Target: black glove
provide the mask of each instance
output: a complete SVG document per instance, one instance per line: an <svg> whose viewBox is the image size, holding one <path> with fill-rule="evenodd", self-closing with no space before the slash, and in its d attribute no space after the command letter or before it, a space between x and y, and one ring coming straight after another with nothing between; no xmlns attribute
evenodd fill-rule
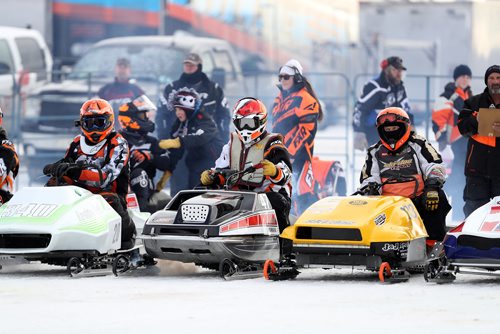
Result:
<svg viewBox="0 0 500 334"><path fill-rule="evenodd" d="M7 134L6 130L2 127L0 125L0 142L7 139Z"/></svg>
<svg viewBox="0 0 500 334"><path fill-rule="evenodd" d="M367 186L365 188L363 192L364 194L369 196L372 195L380 195L379 188L380 190L380 184L379 184L376 182L369 182Z"/></svg>
<svg viewBox="0 0 500 334"><path fill-rule="evenodd" d="M426 188L425 187L424 192L422 197L424 206L427 211L432 211L437 210L437 209L439 205L439 193L438 188L429 187L431 188Z"/></svg>
<svg viewBox="0 0 500 334"><path fill-rule="evenodd" d="M469 137L477 133L478 131L478 122L476 117L471 116L467 117L466 117L459 120L458 126L460 133L464 136Z"/></svg>
<svg viewBox="0 0 500 334"><path fill-rule="evenodd" d="M47 164L43 169L43 174L47 176L53 176L55 172L55 168L57 167L58 163L55 163L51 164Z"/></svg>

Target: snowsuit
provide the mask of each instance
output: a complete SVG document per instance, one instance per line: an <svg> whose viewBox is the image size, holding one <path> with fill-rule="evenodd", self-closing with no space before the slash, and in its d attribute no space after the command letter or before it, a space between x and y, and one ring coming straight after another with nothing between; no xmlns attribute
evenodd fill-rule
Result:
<svg viewBox="0 0 500 334"><path fill-rule="evenodd" d="M464 106L459 115L458 120L458 127L462 136L469 137L468 142L465 166L466 183L464 191L464 213L466 217L476 209L485 204L492 198L500 195L500 138L496 137L487 137L478 135L478 128L477 113L480 108L493 108L500 109L500 104L495 105L487 87L482 93L474 96L465 101Z"/></svg>
<svg viewBox="0 0 500 334"><path fill-rule="evenodd" d="M202 106L205 111L214 121L218 132L217 136L221 143L227 142L229 135L229 127L231 120L231 116L227 107L227 102L222 89L218 84L211 81L199 68L195 73L189 74L183 73L179 79L168 85L165 88L159 104L155 122L157 126L157 134L159 139L168 139L173 125L176 120L174 107L168 103L169 96L183 87L195 89L202 99ZM183 158L177 163L177 167L170 179L171 195L175 195L178 191L188 188L188 182L187 165Z"/></svg>
<svg viewBox="0 0 500 334"><path fill-rule="evenodd" d="M96 152L92 154L86 154L82 151L81 142L85 141L85 137L81 135L76 136L70 145L65 156L60 162L80 162L97 165L101 168L104 182L100 185L99 172L95 169L89 168L83 169L78 177L72 178L68 183L77 185L94 193L103 196L106 200L122 218L122 248L127 249L134 246L136 230L134 224L127 211L126 202L126 197L128 190L130 172L129 167L129 150L127 142L120 133L111 132L105 140L95 145Z"/></svg>
<svg viewBox="0 0 500 334"><path fill-rule="evenodd" d="M310 95L302 82L294 85L290 91L285 91L280 88L281 92L275 99L272 111L272 132L282 134L284 138L284 143L288 150L292 164L294 173L295 193L294 203L297 203L297 211L299 214L318 199L317 195L317 189L316 178L313 172L312 162L314 147L314 140L317 129L317 125L319 113L319 103L314 97Z"/></svg>
<svg viewBox="0 0 500 334"><path fill-rule="evenodd" d="M432 113L432 117L433 129L441 151L449 144L454 156L451 168L451 173L448 177L448 181L445 185L446 193L452 196L452 205L455 209L453 213L455 221L463 218L461 211L457 208L462 208L464 204L463 199L463 189L465 185L465 179L464 172L467 147L467 139L462 137L457 126L459 112L462 110L465 101L472 95L469 86L465 89L456 86L454 82L450 82L445 86L445 90L436 101Z"/></svg>
<svg viewBox="0 0 500 334"><path fill-rule="evenodd" d="M177 190L192 189L200 184L200 175L204 170L208 169L213 165L213 161L219 156L223 145L218 136L218 130L213 120L209 115L202 111L198 111L193 113L189 119L184 122L180 122L177 118L171 129L171 138L180 138L181 146L179 149L168 149L169 158L165 160L162 169L168 170L172 172L179 168L178 163L185 156L186 168L185 172L186 178L186 187ZM172 191L172 197L176 194Z"/></svg>
<svg viewBox="0 0 500 334"><path fill-rule="evenodd" d="M439 154L424 138L417 135L412 130L409 140L396 152L388 150L380 141L369 148L360 178L360 189L372 182L381 184L386 180L396 177L401 178L412 176L416 181L401 182L384 185L381 189L381 195L396 196L404 196L411 199L418 211L423 221L430 239L437 240L442 240L445 235L446 216L451 208L444 192L441 188L446 178L446 171ZM439 195L438 209L428 212L423 201L423 194L428 189L437 190Z"/></svg>
<svg viewBox="0 0 500 334"><path fill-rule="evenodd" d="M130 189L136 194L139 205L141 211L153 213L158 208L158 203L153 200L152 196L156 190L153 182L157 169L165 171L169 163L169 158L167 153L158 146L158 139L152 136L140 134L122 129L119 133L127 140L130 151Z"/></svg>
<svg viewBox="0 0 500 334"><path fill-rule="evenodd" d="M379 76L369 81L364 85L362 93L355 106L353 118L353 126L355 132L362 132L366 134L366 138L369 146L377 142L379 138L375 124L378 113L382 110L389 107L399 107L405 110L412 120L413 117L410 111L409 101L402 81L399 85L390 84L383 70Z"/></svg>
<svg viewBox="0 0 500 334"><path fill-rule="evenodd" d="M13 144L7 139L5 131L1 126L0 128L0 205L9 201L13 195L14 180L18 174L19 168L19 160Z"/></svg>
<svg viewBox="0 0 500 334"><path fill-rule="evenodd" d="M257 164L262 160L266 159L275 164L279 173L275 178L264 176L261 169L257 169L254 173L240 176L233 189L242 189L266 193L271 204L276 213L279 227L281 233L286 227L290 225L288 216L291 208L291 185L292 167L287 149L283 143L281 135L277 134L264 133L259 141L248 147L244 146L236 132L232 132L229 142L223 147L222 152L215 164L215 168L242 171L249 167ZM220 186L224 186L225 180L221 174L217 174L213 185Z"/></svg>

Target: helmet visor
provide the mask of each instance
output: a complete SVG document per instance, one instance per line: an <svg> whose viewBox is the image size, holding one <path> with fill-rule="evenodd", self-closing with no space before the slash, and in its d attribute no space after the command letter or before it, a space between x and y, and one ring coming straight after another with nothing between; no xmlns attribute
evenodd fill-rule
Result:
<svg viewBox="0 0 500 334"><path fill-rule="evenodd" d="M387 114L385 114L377 118L377 124L375 125L379 126L385 123L391 123L399 121L402 121L408 123L409 121L408 119L400 115L389 113Z"/></svg>
<svg viewBox="0 0 500 334"><path fill-rule="evenodd" d="M87 131L102 131L106 129L111 125L111 121L110 117L106 116L96 116L94 117L84 117L81 121L82 128Z"/></svg>
<svg viewBox="0 0 500 334"><path fill-rule="evenodd" d="M157 109L156 107L149 98L145 95L141 95L133 100L132 103L134 104L138 111L148 112L149 111L156 111Z"/></svg>
<svg viewBox="0 0 500 334"><path fill-rule="evenodd" d="M253 117L251 118L245 117L243 118L238 118L234 120L234 124L235 126L238 130L254 130L258 129L260 124L259 119L258 117Z"/></svg>

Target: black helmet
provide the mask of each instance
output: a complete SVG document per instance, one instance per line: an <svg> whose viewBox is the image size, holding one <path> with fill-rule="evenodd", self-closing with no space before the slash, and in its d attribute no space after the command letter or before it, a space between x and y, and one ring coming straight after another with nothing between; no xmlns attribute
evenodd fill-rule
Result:
<svg viewBox="0 0 500 334"><path fill-rule="evenodd" d="M137 132L143 134L152 133L155 129L155 123L149 120L146 113L150 111L155 111L158 109L156 107L146 95L142 95L127 103L120 106L118 119L122 127L128 131L133 132Z"/></svg>

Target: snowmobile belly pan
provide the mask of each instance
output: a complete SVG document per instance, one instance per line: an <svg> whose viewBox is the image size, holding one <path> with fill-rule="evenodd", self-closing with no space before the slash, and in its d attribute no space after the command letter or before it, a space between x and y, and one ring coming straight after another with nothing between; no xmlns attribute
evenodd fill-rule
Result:
<svg viewBox="0 0 500 334"><path fill-rule="evenodd" d="M172 260L184 262L205 263L218 263L226 258L254 262L264 262L268 259L279 260L279 242L277 237L261 236L251 236L217 237L205 238L197 236L183 236L161 235L153 236L143 235L139 238L142 239L147 252L149 254L156 258Z"/></svg>

